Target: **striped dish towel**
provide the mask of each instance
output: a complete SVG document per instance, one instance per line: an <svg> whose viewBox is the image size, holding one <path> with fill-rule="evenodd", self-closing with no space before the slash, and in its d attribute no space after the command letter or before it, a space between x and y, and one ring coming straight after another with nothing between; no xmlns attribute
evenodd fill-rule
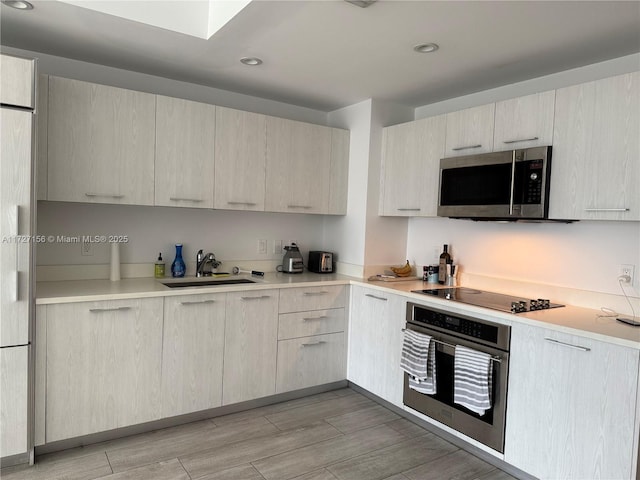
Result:
<svg viewBox="0 0 640 480"><path fill-rule="evenodd" d="M406 329L404 332L404 338L400 366L409 376L409 387L423 394L436 394L435 359L435 346L433 346L432 337L412 330Z"/></svg>
<svg viewBox="0 0 640 480"><path fill-rule="evenodd" d="M491 356L486 353L477 351L460 345L456 345L454 356L454 403L461 405L482 416L492 405L492 394L491 390L492 380L492 373Z"/></svg>

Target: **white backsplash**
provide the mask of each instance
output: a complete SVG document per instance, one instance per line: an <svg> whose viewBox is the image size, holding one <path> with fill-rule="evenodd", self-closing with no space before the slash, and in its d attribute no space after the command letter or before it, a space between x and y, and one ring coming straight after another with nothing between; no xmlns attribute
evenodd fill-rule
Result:
<svg viewBox="0 0 640 480"><path fill-rule="evenodd" d="M297 242L306 260L309 250L322 250L323 217L319 215L285 214L154 207L46 202L38 202L38 235L59 237L126 235L129 241L121 244L120 255L123 276L143 276L146 271L152 276L152 266L161 251L168 273L175 254L175 243L182 243L184 261L192 271L198 249L214 253L217 258L230 268L235 265L261 270L255 266L270 267L281 262L284 251L274 252L274 241L279 240L284 245L291 241ZM36 256L39 280L54 279L58 274L65 278L78 274L82 278L108 278L109 243L103 242L93 244L93 256L82 256L80 244L54 241L37 245ZM258 239L267 240L267 254L258 254ZM106 277L101 271L107 269Z"/></svg>

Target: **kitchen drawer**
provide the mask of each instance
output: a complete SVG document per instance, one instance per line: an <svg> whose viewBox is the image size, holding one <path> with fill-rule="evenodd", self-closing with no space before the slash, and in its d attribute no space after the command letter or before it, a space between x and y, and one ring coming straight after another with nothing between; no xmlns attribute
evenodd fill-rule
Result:
<svg viewBox="0 0 640 480"><path fill-rule="evenodd" d="M278 341L276 393L286 392L346 379L345 342L345 332L335 333Z"/></svg>
<svg viewBox="0 0 640 480"><path fill-rule="evenodd" d="M345 330L345 308L337 308L339 309L322 310L306 312L298 312L279 315L278 340L302 337L337 332L341 332Z"/></svg>
<svg viewBox="0 0 640 480"><path fill-rule="evenodd" d="M283 289L280 290L280 303L279 312L284 313L339 308L345 306L345 287L341 285L335 285L333 286L311 287Z"/></svg>

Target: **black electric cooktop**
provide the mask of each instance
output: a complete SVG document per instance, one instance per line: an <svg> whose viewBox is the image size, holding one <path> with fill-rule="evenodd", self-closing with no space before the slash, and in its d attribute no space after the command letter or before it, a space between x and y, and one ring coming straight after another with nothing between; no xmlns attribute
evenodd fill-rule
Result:
<svg viewBox="0 0 640 480"><path fill-rule="evenodd" d="M427 295L437 296L436 297L461 303L483 307L510 313L520 313L562 307L565 305L552 303L547 299L529 299L491 292L461 287L455 288L446 288L436 289L414 290L411 292Z"/></svg>

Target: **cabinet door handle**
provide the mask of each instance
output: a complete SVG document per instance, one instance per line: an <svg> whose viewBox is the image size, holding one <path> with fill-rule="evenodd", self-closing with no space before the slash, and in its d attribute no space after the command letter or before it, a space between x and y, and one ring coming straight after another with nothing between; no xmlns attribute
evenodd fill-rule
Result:
<svg viewBox="0 0 640 480"><path fill-rule="evenodd" d="M126 306L123 307L105 308L88 309L92 313L99 313L117 311L127 311L132 309L132 307Z"/></svg>
<svg viewBox="0 0 640 480"><path fill-rule="evenodd" d="M365 294L365 296L379 300L384 301L388 301L388 299L383 297L381 297L371 294Z"/></svg>
<svg viewBox="0 0 640 480"><path fill-rule="evenodd" d="M287 208L296 209L311 209L314 207L307 205L297 205L293 204L291 205L287 205Z"/></svg>
<svg viewBox="0 0 640 480"><path fill-rule="evenodd" d="M327 343L326 341L317 341L319 342L307 343L303 343L302 346L304 347L315 346Z"/></svg>
<svg viewBox="0 0 640 480"><path fill-rule="evenodd" d="M14 301L16 303L20 301L20 286L19 279L20 281L19 264L19 243L18 238L20 234L20 221L19 223L20 206L16 204L13 212L12 212L15 216L13 224L14 224L13 240L15 244L15 269L14 282L15 280Z"/></svg>
<svg viewBox="0 0 640 480"><path fill-rule="evenodd" d="M124 194L108 194L94 193L88 192L84 194L87 197L92 197L90 198L97 197L112 198L117 199L124 198Z"/></svg>
<svg viewBox="0 0 640 480"><path fill-rule="evenodd" d="M239 205L254 206L257 204L253 202L252 202L230 201L226 203L229 205Z"/></svg>
<svg viewBox="0 0 640 480"><path fill-rule="evenodd" d="M268 295L263 295L261 296L244 297L239 297L243 300L248 300L246 301L254 300L267 299L271 297Z"/></svg>
<svg viewBox="0 0 640 480"><path fill-rule="evenodd" d="M468 146L458 147L452 148L453 151L459 151L463 150L480 148L483 146L480 144L475 144L477 145L472 145Z"/></svg>
<svg viewBox="0 0 640 480"><path fill-rule="evenodd" d="M169 200L172 201L185 201L187 202L200 203L204 201L201 199L188 198L176 197L170 197Z"/></svg>
<svg viewBox="0 0 640 480"><path fill-rule="evenodd" d="M188 301L180 302L182 306L183 305L191 305L206 304L210 304L215 303L215 300L206 300L202 301Z"/></svg>
<svg viewBox="0 0 640 480"><path fill-rule="evenodd" d="M323 320L329 318L328 316L324 315L323 316L313 317L306 317L302 319L305 321Z"/></svg>
<svg viewBox="0 0 640 480"><path fill-rule="evenodd" d="M422 209L418 208L397 208L398 211L419 211Z"/></svg>
<svg viewBox="0 0 640 480"><path fill-rule="evenodd" d="M304 292L303 296L317 296L324 295L330 293L327 291L321 291L319 292Z"/></svg>
<svg viewBox="0 0 640 480"><path fill-rule="evenodd" d="M555 344L569 348L576 349L582 351L587 352L591 350L590 348L559 341L545 336L544 340Z"/></svg>
<svg viewBox="0 0 640 480"><path fill-rule="evenodd" d="M587 212L627 212L631 209L627 208L588 208L584 210Z"/></svg>
<svg viewBox="0 0 640 480"><path fill-rule="evenodd" d="M502 142L505 144L510 144L522 142L532 141L539 140L539 137L536 136L534 137L522 139L517 139L505 141Z"/></svg>

